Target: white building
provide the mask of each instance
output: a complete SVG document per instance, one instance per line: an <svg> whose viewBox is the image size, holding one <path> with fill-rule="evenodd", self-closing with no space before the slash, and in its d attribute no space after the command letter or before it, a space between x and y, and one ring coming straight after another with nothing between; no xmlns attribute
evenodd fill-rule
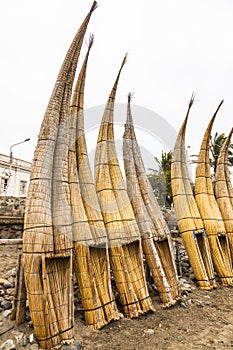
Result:
<svg viewBox="0 0 233 350"><path fill-rule="evenodd" d="M0 196L25 197L27 192L28 187L30 178L31 167L31 163L17 158L11 157L0 153Z"/></svg>

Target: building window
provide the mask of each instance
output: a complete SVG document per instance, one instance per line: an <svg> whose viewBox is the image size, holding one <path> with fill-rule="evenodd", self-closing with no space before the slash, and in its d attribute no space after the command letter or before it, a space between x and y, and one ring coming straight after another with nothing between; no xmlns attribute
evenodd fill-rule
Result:
<svg viewBox="0 0 233 350"><path fill-rule="evenodd" d="M22 195L26 195L26 191L27 181L22 181L21 179L20 183L19 194Z"/></svg>
<svg viewBox="0 0 233 350"><path fill-rule="evenodd" d="M1 179L1 193L6 193L7 192L8 184L8 180L10 179L3 177Z"/></svg>

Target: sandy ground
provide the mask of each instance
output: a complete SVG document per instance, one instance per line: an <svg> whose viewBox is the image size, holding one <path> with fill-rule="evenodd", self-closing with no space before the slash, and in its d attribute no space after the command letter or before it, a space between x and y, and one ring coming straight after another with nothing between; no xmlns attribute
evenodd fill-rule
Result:
<svg viewBox="0 0 233 350"><path fill-rule="evenodd" d="M156 307L156 312L145 315L138 319L129 320L124 318L118 321L109 324L101 330L97 331L91 330L86 326L81 312L75 313L75 328L76 340L80 342L85 350L93 350L97 349L110 350L119 349L134 350L155 349L159 350L198 349L233 349L233 288L224 288L220 286L215 290L210 292L202 291L197 289L194 282L192 282L192 292L187 295L186 299L187 307L181 307L179 304L169 309L162 309L160 304L158 295L151 291L151 295ZM8 271L16 266L18 252L15 247L0 247L0 278L5 276ZM30 330L27 322L18 328L16 327L0 336L0 344L7 339L11 338L14 339L14 333L16 329L26 333ZM4 318L4 324L0 328L0 332L5 330L14 325L13 321ZM26 349L30 348L29 344Z"/></svg>

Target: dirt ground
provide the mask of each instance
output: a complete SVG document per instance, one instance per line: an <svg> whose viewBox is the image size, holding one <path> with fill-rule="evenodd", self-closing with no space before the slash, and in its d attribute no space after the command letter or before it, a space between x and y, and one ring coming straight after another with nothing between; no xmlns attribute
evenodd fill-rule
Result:
<svg viewBox="0 0 233 350"><path fill-rule="evenodd" d="M156 312L145 315L138 319L129 320L125 318L111 323L99 331L95 331L88 328L85 324L81 312L75 314L75 328L76 340L82 344L84 350L93 350L97 349L106 350L142 350L146 349L151 350L172 350L187 349L191 350L198 349L233 349L233 288L224 288L220 286L215 290L208 292L198 290L194 282L192 282L192 292L187 294L185 301L187 306L183 307L179 304L169 309L162 309L160 304L158 295L151 291L151 295L156 307ZM16 248L7 246L9 247L0 247L0 277L4 278L5 273L16 266L18 252ZM26 333L30 330L27 322L19 327L15 327L4 334L0 336L0 344L9 338L14 339L14 333L17 329ZM5 322L0 329L0 334L11 326L14 326L14 322L8 319L4 319L0 314L0 317ZM24 349L30 349L29 345Z"/></svg>

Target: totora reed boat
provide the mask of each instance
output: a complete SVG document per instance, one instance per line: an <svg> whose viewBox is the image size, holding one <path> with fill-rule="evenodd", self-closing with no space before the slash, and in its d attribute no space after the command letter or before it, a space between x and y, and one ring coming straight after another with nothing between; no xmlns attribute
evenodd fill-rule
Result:
<svg viewBox="0 0 233 350"><path fill-rule="evenodd" d="M209 148L211 132L214 121L223 102L222 100L210 121L207 128L202 141L196 169L195 190L195 199L200 212L209 242L212 259L215 271L217 272L222 284L228 286L233 284L233 278L232 263L228 238L223 220L217 203L214 194L210 169L210 161Z"/></svg>
<svg viewBox="0 0 233 350"><path fill-rule="evenodd" d="M233 209L231 199L231 195L229 190L229 186L231 189L231 185L228 157L228 150L232 135L233 129L232 129L227 137L218 157L216 172L215 177L215 194L219 208L221 212L222 216L229 242L231 254L231 258L233 259Z"/></svg>
<svg viewBox="0 0 233 350"><path fill-rule="evenodd" d="M145 275L142 257L142 250L140 232L136 222L134 214L127 192L118 161L115 147L113 123L114 105L116 92L121 72L126 60L125 56L107 103L101 123L98 138L95 157L95 177L96 187L104 220L108 235L111 267L116 285L123 308L124 315L130 318L135 317L154 309L148 290Z"/></svg>
<svg viewBox="0 0 233 350"><path fill-rule="evenodd" d="M125 126L125 130L123 140L123 155L125 171L127 183L127 190L141 234L143 251L152 276L159 293L161 301L164 307L168 307L175 304L180 295L178 278L176 270L174 255L174 250L169 230L161 212L152 188L147 177L142 158L139 146L136 139L133 122L130 103L131 101L131 94L129 94L128 99L127 120Z"/></svg>
<svg viewBox="0 0 233 350"><path fill-rule="evenodd" d="M117 310L112 291L110 275L110 268L107 235L96 192L88 158L84 130L84 117L83 106L85 79L88 59L90 50L93 43L93 36L90 36L89 47L74 90L71 105L71 137L69 158L70 160L70 181L71 199L73 218L74 261L75 272L78 283L84 311L84 315L86 322L91 328L98 329L102 327L111 321L119 319L119 313Z"/></svg>
<svg viewBox="0 0 233 350"><path fill-rule="evenodd" d="M216 286L212 261L208 239L206 235L200 213L195 200L190 182L186 157L185 138L186 127L190 110L194 101L194 96L192 96L185 119L181 127L177 137L173 152L171 171L171 182L174 207L178 225L182 240L199 287L201 289L210 290Z"/></svg>
<svg viewBox="0 0 233 350"><path fill-rule="evenodd" d="M26 204L23 240L23 263L28 302L36 336L42 348L58 348L73 341L74 333L72 270L73 259L72 254L73 248L71 203L68 180L68 162L70 122L70 101L76 68L85 33L92 13L98 4L94 2L89 12L71 44L59 73L42 123L34 156Z"/></svg>

